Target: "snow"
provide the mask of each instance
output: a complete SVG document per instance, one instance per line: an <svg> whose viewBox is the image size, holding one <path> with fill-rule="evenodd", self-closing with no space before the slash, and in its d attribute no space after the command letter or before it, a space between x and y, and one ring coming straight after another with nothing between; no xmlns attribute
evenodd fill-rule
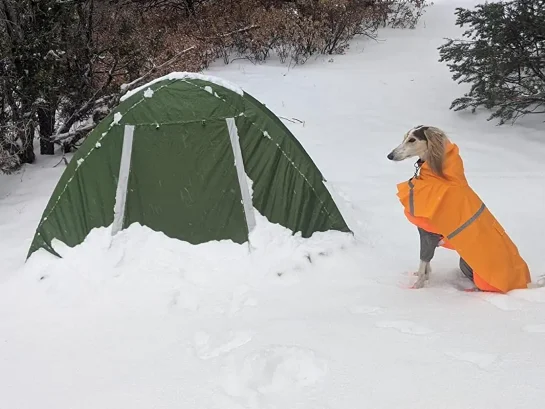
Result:
<svg viewBox="0 0 545 409"><path fill-rule="evenodd" d="M114 115L113 121L112 124L118 125L121 120L123 116L120 112L116 112Z"/></svg>
<svg viewBox="0 0 545 409"><path fill-rule="evenodd" d="M144 93L144 97L147 98L152 98L154 94L154 91L150 88L148 88Z"/></svg>
<svg viewBox="0 0 545 409"><path fill-rule="evenodd" d="M173 80L200 80L209 82L230 90L242 96L244 93L240 87L226 80L219 77L190 72L174 72L153 80L141 86L131 90L122 96L120 100L124 101L144 89L148 88L152 85L159 82ZM203 89L207 92L212 93L210 86L205 86Z"/></svg>
<svg viewBox="0 0 545 409"><path fill-rule="evenodd" d="M394 185L413 175L413 162L391 163L385 157L411 127L423 123L443 128L460 147L469 181L513 239L530 267L535 281L545 272L543 250L545 155L544 124L529 117L513 127L486 122L487 112L474 115L449 111L450 102L465 89L452 81L446 67L438 62L437 46L461 31L454 24L454 6L473 4L443 0L429 9L415 31L381 30L381 41L354 40L350 50L330 63L323 57L291 69L274 61L259 65L238 61L227 66L217 63L207 73L240 85L279 115L306 122L286 123L318 165L358 240L342 233L321 233L305 241L256 214L257 225L251 236L252 248L227 241L192 246L135 224L111 238L109 227L94 230L82 245L72 249L56 242L62 260L40 250L24 264L25 256L42 212L64 168L57 157L38 156L38 162L11 176L0 176L0 406L19 409L194 408L221 409L274 408L344 409L352 408L539 409L543 406L545 370L545 288L514 291L507 295L466 293L454 288L464 284L454 253L442 249L437 252L429 285L423 290L407 290L418 261L418 233L404 218Z"/></svg>

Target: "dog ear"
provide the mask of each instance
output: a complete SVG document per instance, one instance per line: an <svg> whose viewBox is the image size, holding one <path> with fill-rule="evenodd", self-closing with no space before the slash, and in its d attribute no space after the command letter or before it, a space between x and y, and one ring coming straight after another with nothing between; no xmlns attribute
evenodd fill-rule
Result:
<svg viewBox="0 0 545 409"><path fill-rule="evenodd" d="M428 142L428 149L427 162L429 163L430 167L435 174L441 177L444 177L443 166L445 153L445 149L446 135L442 131L437 128L429 127L423 131L425 135Z"/></svg>
<svg viewBox="0 0 545 409"><path fill-rule="evenodd" d="M417 127L413 129L412 133L418 140L427 140L427 137L425 131L430 128L429 127L421 125L420 125Z"/></svg>

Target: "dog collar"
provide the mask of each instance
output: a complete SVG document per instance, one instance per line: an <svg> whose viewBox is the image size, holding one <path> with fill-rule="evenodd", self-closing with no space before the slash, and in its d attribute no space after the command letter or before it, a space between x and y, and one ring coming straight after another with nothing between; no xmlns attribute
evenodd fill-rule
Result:
<svg viewBox="0 0 545 409"><path fill-rule="evenodd" d="M418 178L420 171L421 167L424 163L425 161L419 158L417 162L414 164L415 170L414 174L414 178Z"/></svg>

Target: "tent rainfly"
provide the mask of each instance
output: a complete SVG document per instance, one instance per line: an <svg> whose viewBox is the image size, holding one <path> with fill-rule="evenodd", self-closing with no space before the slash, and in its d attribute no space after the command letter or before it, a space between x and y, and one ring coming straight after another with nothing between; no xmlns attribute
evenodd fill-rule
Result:
<svg viewBox="0 0 545 409"><path fill-rule="evenodd" d="M93 228L112 226L112 235L136 222L174 238L194 244L225 239L244 244L255 225L254 208L273 223L277 223L308 238L315 232L332 230L351 232L326 187L321 173L301 145L283 123L261 103L237 87L220 79L193 73L172 73L132 91L125 95L116 109L100 122L74 156L61 177L43 214L27 256L42 248L58 256L51 243L55 238L72 247L81 243Z"/></svg>

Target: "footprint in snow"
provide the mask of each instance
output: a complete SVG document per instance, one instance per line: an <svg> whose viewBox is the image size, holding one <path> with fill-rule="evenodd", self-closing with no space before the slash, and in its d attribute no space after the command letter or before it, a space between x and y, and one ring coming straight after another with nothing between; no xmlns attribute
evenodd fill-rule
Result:
<svg viewBox="0 0 545 409"><path fill-rule="evenodd" d="M170 307L174 307L178 304L180 295L180 290L176 290L172 292L169 304Z"/></svg>
<svg viewBox="0 0 545 409"><path fill-rule="evenodd" d="M515 311L523 309L523 303L518 299L508 294L503 294L483 293L482 298L499 309L505 311Z"/></svg>
<svg viewBox="0 0 545 409"><path fill-rule="evenodd" d="M531 288L529 289L514 290L509 293L510 297L511 296L524 301L535 303L545 303L545 288Z"/></svg>
<svg viewBox="0 0 545 409"><path fill-rule="evenodd" d="M536 324L532 325L527 325L523 327L523 331L527 332L528 333L545 333L545 324Z"/></svg>
<svg viewBox="0 0 545 409"><path fill-rule="evenodd" d="M246 286L247 285L242 285L235 290L232 295L230 304L229 315L232 316L236 314L245 307L252 307L257 305L257 300L248 296L249 290L250 292L250 287Z"/></svg>
<svg viewBox="0 0 545 409"><path fill-rule="evenodd" d="M197 356L204 360L214 358L227 353L248 343L253 339L253 331L229 331L225 337L217 337L214 339L206 332L198 331L194 337L194 345Z"/></svg>
<svg viewBox="0 0 545 409"><path fill-rule="evenodd" d="M498 357L496 354L483 353L477 352L446 352L445 355L455 359L461 361L473 364L477 366L482 369L486 369L496 361Z"/></svg>
<svg viewBox="0 0 545 409"><path fill-rule="evenodd" d="M237 403L232 397L224 395L221 393L212 393L212 399L215 404L214 407L219 407L233 409L247 409L248 406L246 406L242 404Z"/></svg>
<svg viewBox="0 0 545 409"><path fill-rule="evenodd" d="M264 407L263 403L295 393L299 394L304 389L314 387L325 379L329 371L329 366L327 361L312 350L296 346L280 345L271 345L250 353L237 363L235 357L230 356L225 360L223 388L229 396L239 398L248 403L257 403L257 407Z"/></svg>
<svg viewBox="0 0 545 409"><path fill-rule="evenodd" d="M365 315L376 315L378 314L383 310L379 307L377 307L365 305L354 305L347 308L352 314Z"/></svg>
<svg viewBox="0 0 545 409"><path fill-rule="evenodd" d="M379 328L393 329L397 330L402 333L406 334L417 335L427 335L433 333L434 331L426 327L417 324L411 321L405 320L399 320L397 321L385 321L377 322L376 325Z"/></svg>
<svg viewBox="0 0 545 409"><path fill-rule="evenodd" d="M192 312L195 312L199 310L201 302L201 297L197 291L188 291L184 290L183 292L179 289L172 291L171 295L170 300L168 304L169 308L174 309L179 308L179 307Z"/></svg>

